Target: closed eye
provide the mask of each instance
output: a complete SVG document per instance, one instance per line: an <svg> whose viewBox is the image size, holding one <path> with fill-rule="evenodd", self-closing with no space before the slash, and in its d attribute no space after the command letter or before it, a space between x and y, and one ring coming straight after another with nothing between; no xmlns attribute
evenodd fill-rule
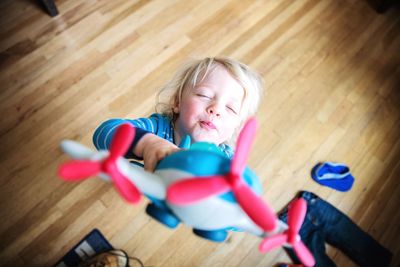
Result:
<svg viewBox="0 0 400 267"><path fill-rule="evenodd" d="M197 94L197 96L204 98L211 99L211 97L203 94Z"/></svg>
<svg viewBox="0 0 400 267"><path fill-rule="evenodd" d="M237 112L235 108L228 106L227 105L228 110L229 110L235 114L237 114Z"/></svg>

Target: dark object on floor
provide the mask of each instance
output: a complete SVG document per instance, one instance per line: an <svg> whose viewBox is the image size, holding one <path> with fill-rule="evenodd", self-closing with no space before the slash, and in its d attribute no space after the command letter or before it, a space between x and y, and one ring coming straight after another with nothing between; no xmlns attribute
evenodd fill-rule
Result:
<svg viewBox="0 0 400 267"><path fill-rule="evenodd" d="M303 191L298 195L307 201L307 213L300 231L301 238L305 245L309 248L315 259L316 263L315 267L336 267L336 264L327 256L325 248L325 242L330 244L340 250L359 266L368 267L374 267L378 266L383 267L389 266L392 257L392 253L380 244L371 236L365 232L358 226L347 216L330 204L311 192ZM296 263L300 263L296 256L290 248L285 248L292 260ZM287 221L287 210L284 210L279 217L280 220Z"/></svg>
<svg viewBox="0 0 400 267"><path fill-rule="evenodd" d="M87 235L76 245L61 259L53 267L75 267L83 261L103 252L113 250L113 248L109 242L105 238L98 229L94 229Z"/></svg>
<svg viewBox="0 0 400 267"><path fill-rule="evenodd" d="M49 15L53 17L59 14L58 10L54 1L55 0L41 0L41 1L44 6L44 7L49 14Z"/></svg>
<svg viewBox="0 0 400 267"><path fill-rule="evenodd" d="M390 9L391 8L399 5L400 4L400 0L366 0L366 1L376 12L380 13L384 13Z"/></svg>
<svg viewBox="0 0 400 267"><path fill-rule="evenodd" d="M85 261L78 266L80 267L129 267L129 258L126 252L122 250L112 250L110 251L101 253ZM143 266L143 264L140 265Z"/></svg>
<svg viewBox="0 0 400 267"><path fill-rule="evenodd" d="M81 263L78 267L145 267L142 261L138 258L134 257L130 257L124 250L119 249L117 250L112 250L98 254L89 259L88 259Z"/></svg>

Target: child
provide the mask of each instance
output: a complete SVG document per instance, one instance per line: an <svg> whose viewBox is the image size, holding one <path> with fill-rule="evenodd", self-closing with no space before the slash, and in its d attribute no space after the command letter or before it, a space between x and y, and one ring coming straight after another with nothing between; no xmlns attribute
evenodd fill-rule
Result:
<svg viewBox="0 0 400 267"><path fill-rule="evenodd" d="M261 77L247 66L234 60L227 58L218 57L192 61L182 67L164 87L159 94L172 92L168 103L164 104L163 110L159 113L152 114L149 118L143 118L134 120L118 119L112 119L102 123L94 133L93 142L97 149L107 149L117 127L124 123L130 123L136 127L136 134L131 147L126 156L144 160L144 169L153 172L158 161L173 152L179 150L177 146L187 134L191 137L192 142L204 141L216 144L228 157L232 157L233 153L231 147L244 122L257 111L262 88Z"/></svg>

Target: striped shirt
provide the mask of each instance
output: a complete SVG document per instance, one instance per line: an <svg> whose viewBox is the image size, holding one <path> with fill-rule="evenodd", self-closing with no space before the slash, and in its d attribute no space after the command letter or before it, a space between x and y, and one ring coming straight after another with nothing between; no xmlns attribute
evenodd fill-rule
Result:
<svg viewBox="0 0 400 267"><path fill-rule="evenodd" d="M98 150L102 150L109 149L112 138L116 130L120 125L125 123L129 123L136 128L136 132L135 137L130 148L124 157L130 158L134 158L138 159L139 158L132 153L133 149L136 145L142 136L147 133L151 133L156 135L173 143L174 143L174 131L173 124L171 120L168 116L160 114L154 113L148 118L141 118L133 120L127 119L111 119L104 122L96 129L93 138L93 142L95 146ZM219 147L224 154L230 158L233 156L233 151L231 147L225 144L220 144Z"/></svg>

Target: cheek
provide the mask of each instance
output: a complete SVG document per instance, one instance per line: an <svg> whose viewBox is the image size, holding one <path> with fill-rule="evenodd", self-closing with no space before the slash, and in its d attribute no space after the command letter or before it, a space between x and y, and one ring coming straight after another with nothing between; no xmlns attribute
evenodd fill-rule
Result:
<svg viewBox="0 0 400 267"><path fill-rule="evenodd" d="M187 115L195 115L200 112L202 108L200 103L197 102L192 100L188 100L190 101L184 102L186 103L182 105L180 112L185 116L184 112Z"/></svg>
<svg viewBox="0 0 400 267"><path fill-rule="evenodd" d="M225 128L225 133L228 135L232 135L239 126L238 119L239 118L233 118L226 121L223 124L224 130Z"/></svg>
<svg viewBox="0 0 400 267"><path fill-rule="evenodd" d="M192 123L196 118L198 114L197 106L192 104L191 102L187 103L187 101L185 104L180 107L179 116L179 117L183 123L187 124L188 123Z"/></svg>

